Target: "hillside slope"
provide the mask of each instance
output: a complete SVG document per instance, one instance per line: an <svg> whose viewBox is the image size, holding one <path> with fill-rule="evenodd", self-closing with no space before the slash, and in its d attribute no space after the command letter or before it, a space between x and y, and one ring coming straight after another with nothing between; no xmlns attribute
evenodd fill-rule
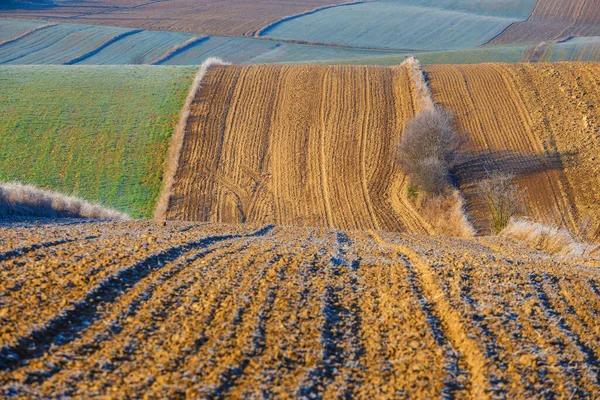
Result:
<svg viewBox="0 0 600 400"><path fill-rule="evenodd" d="M167 154L169 140L192 79L194 69L178 67L119 66L115 67L83 66L24 66L12 67L0 67L0 181L20 181L103 204L127 213L135 218L150 218L161 188L163 162Z"/></svg>
<svg viewBox="0 0 600 400"><path fill-rule="evenodd" d="M518 183L527 191L527 211L532 217L543 220L560 216L567 225L576 231L579 220L588 216L600 224L600 63L559 63L555 64L487 64L467 66L426 66L435 101L456 113L460 127L469 133L472 141L468 162L460 172L461 189L468 199L470 214L478 220L480 228L486 225L481 203L476 195L475 186L479 180L485 177L485 169L498 170L516 174Z"/></svg>
<svg viewBox="0 0 600 400"><path fill-rule="evenodd" d="M346 232L314 229L171 223L166 228L149 223L67 223L5 224L0 231L0 395L27 397L187 397L225 398L299 397L432 398L534 398L543 392L547 397L590 398L600 397L600 333L597 322L600 311L600 275L598 267L555 261L542 254L525 251L511 242L485 238L481 243L374 232Z"/></svg>
<svg viewBox="0 0 600 400"><path fill-rule="evenodd" d="M167 219L219 222L246 222L309 226L326 226L344 229L381 229L395 231L427 232L426 226L405 199L406 179L394 161L394 151L405 122L415 114L415 100L407 68L354 67L278 66L228 66L213 68L205 78L193 104L170 204L166 215Z"/></svg>
<svg viewBox="0 0 600 400"><path fill-rule="evenodd" d="M494 44L535 42L555 40L563 40L573 36L600 36L600 6L597 0L538 0L530 17L527 21L514 23L489 43Z"/></svg>

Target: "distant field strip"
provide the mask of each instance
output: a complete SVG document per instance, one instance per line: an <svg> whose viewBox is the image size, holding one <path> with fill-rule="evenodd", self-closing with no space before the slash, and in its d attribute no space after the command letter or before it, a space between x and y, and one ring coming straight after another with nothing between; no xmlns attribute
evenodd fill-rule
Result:
<svg viewBox="0 0 600 400"><path fill-rule="evenodd" d="M389 68L329 67L231 66L213 68L204 80L193 104L167 216L168 219L217 222L247 222L310 226L328 226L349 229L383 229L397 231L427 232L427 227L405 200L406 178L394 163L394 149L405 122L414 115L414 98L410 79L405 67Z"/></svg>
<svg viewBox="0 0 600 400"><path fill-rule="evenodd" d="M485 170L499 170L516 174L518 183L527 191L528 214L535 218L550 218L559 214L568 226L575 229L579 219L586 215L598 220L600 215L599 146L600 115L598 92L600 64L561 63L533 65L488 64L468 66L428 66L427 70L435 100L456 113L461 128L470 134L473 146L469 160L459 174L471 213L485 226L480 203L474 187L479 179L485 178Z"/></svg>
<svg viewBox="0 0 600 400"><path fill-rule="evenodd" d="M474 5L461 1L457 3L450 0L422 0L416 3L407 1L387 1L383 0L352 5L341 5L282 21L262 31L261 35L277 39L296 40L374 48L385 48L401 50L447 50L474 47L489 41L514 22L526 19L535 2L529 0L518 7L488 11L489 5Z"/></svg>
<svg viewBox="0 0 600 400"><path fill-rule="evenodd" d="M348 232L320 229L264 226L169 223L164 227L145 222L75 224L71 221L62 224L2 223L0 227L0 291L2 302L0 333L0 396L31 398L64 397L87 398L275 398L292 396L298 398L536 398L541 392L549 397L592 398L600 397L600 333L596 324L600 311L600 275L597 268L567 261L557 262L544 255L522 249L512 242L489 239L484 243L378 232ZM497 246L507 253L490 250Z"/></svg>
<svg viewBox="0 0 600 400"><path fill-rule="evenodd" d="M186 32L205 35L252 36L260 29L288 16L299 14L326 6L347 2L349 0L237 0L233 2L229 0L152 0L141 2L133 0L106 0L99 2L92 0L82 0L75 2L66 1L42 7L23 7L15 6L3 8L2 13L3 17L30 19L37 19L86 24L113 26L158 31Z"/></svg>
<svg viewBox="0 0 600 400"><path fill-rule="evenodd" d="M4 37L4 32L11 32L5 41L0 43L0 64L74 64L97 65L153 64L166 65L199 65L210 57L218 57L235 64L258 64L271 63L280 64L303 63L382 65L400 65L408 55L417 55L423 64L463 64L470 63L535 61L529 55L538 44L525 44L490 46L458 50L430 52L404 52L393 50L378 50L294 43L263 39L192 35L186 33L143 31L85 25L62 24L41 26L36 22L0 19L0 38ZM559 43L548 43L539 57L541 61L600 61L600 37L574 39Z"/></svg>
<svg viewBox="0 0 600 400"><path fill-rule="evenodd" d="M123 211L136 218L151 218L161 186L163 163L167 152L169 140L190 84L194 69L181 67L118 66L114 67L62 66L6 66L0 69L0 181L19 181L70 194Z"/></svg>
<svg viewBox="0 0 600 400"><path fill-rule="evenodd" d="M574 36L600 36L600 5L597 0L538 0L531 16L527 21L515 23L506 29L503 33L493 40L491 44L558 40L562 40Z"/></svg>

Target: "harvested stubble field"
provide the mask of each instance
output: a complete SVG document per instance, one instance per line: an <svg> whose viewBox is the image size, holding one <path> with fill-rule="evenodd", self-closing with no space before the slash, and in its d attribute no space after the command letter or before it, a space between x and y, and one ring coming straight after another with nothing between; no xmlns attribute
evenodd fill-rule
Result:
<svg viewBox="0 0 600 400"><path fill-rule="evenodd" d="M407 178L394 161L395 148L406 121L414 116L416 99L408 68L359 67L263 66L221 66L212 68L205 78L192 105L179 165L166 218L189 221L270 223L301 226L325 226L343 229L380 229L394 231L428 232L428 227L405 198Z"/></svg>
<svg viewBox="0 0 600 400"><path fill-rule="evenodd" d="M459 173L461 189L468 199L470 214L478 219L480 227L486 225L481 205L474 188L479 178L485 177L485 169L499 170L515 174L521 187L527 190L527 214L542 220L560 215L568 227L577 232L578 221L589 216L599 223L600 219L600 63L557 63L553 64L493 64L426 67L435 100L455 113L460 127L471 135L472 146L468 153L467 163Z"/></svg>
<svg viewBox="0 0 600 400"><path fill-rule="evenodd" d="M600 269L571 262L557 262L540 253L529 252L512 242L487 239L476 242L374 232L345 232L312 228L172 223L162 226L147 222L101 223L75 221L40 223L23 221L3 224L0 233L0 394L4 396L39 397L180 397L233 398L294 397L435 398L534 397L597 398L600 394L600 331L597 324L600 312Z"/></svg>
<svg viewBox="0 0 600 400"><path fill-rule="evenodd" d="M149 1L129 0L109 0L100 2L92 0L74 2L66 1L31 3L25 5L7 6L0 8L0 16L8 18L38 19L85 24L115 26L160 31L169 31L230 36L252 36L261 29L291 15L295 15L331 5L344 3L349 0L238 0L234 2L227 0L153 0Z"/></svg>
<svg viewBox="0 0 600 400"><path fill-rule="evenodd" d="M527 21L514 23L491 42L493 44L542 41L547 40L563 40L573 36L600 36L600 7L597 0L538 0L532 13Z"/></svg>

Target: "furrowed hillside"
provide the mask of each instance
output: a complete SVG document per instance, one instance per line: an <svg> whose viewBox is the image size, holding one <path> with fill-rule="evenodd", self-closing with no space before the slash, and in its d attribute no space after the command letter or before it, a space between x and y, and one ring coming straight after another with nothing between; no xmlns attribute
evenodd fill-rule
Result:
<svg viewBox="0 0 600 400"><path fill-rule="evenodd" d="M420 217L407 197L408 179L396 163L396 149L406 121L414 116L417 108L413 83L405 67L219 66L209 71L192 105L173 188L165 216L169 219L235 223L245 222L328 227L343 229L381 229L391 231L430 232L430 228ZM557 64L487 64L468 66L432 66L426 68L435 101L456 114L459 128L469 133L471 144L461 149L462 163L456 171L459 185L467 200L469 213L480 230L486 231L488 223L475 187L493 170L514 174L521 189L527 193L525 214L537 220L563 224L577 232L579 222L588 217L600 224L600 160L599 64L562 63Z"/></svg>
<svg viewBox="0 0 600 400"><path fill-rule="evenodd" d="M569 261L558 262L543 253L531 252L510 241L487 238L477 242L375 232L347 232L308 228L285 228L265 226L170 223L165 227L145 222L110 223L5 223L0 228L0 321L0 396L31 398L57 397L258 398L280 397L331 398L350 396L369 398L535 398L542 392L548 397L599 398L600 332L596 323L600 310L600 276L598 267Z"/></svg>
<svg viewBox="0 0 600 400"><path fill-rule="evenodd" d="M194 69L178 67L101 67L20 66L16 67L0 67L0 174L0 181L21 181L104 204L135 217L151 217L161 188L163 164L168 148L170 137L191 83Z"/></svg>
<svg viewBox="0 0 600 400"><path fill-rule="evenodd" d="M600 65L596 63L559 63L555 64L487 64L467 66L430 66L426 68L435 101L456 113L460 127L471 135L472 148L466 152L466 162L459 172L461 188L469 204L469 212L482 226L486 226L481 203L476 194L475 186L486 174L485 170L498 170L516 175L519 185L527 191L527 213L536 219L557 218L576 232L578 222L587 216L600 223Z"/></svg>
<svg viewBox="0 0 600 400"><path fill-rule="evenodd" d="M559 41L575 36L600 36L600 6L597 0L538 0L532 13L527 21L514 23L491 42L492 44L558 40Z"/></svg>
<svg viewBox="0 0 600 400"><path fill-rule="evenodd" d="M346 229L377 229L427 232L427 227L405 199L407 179L395 162L395 148L406 121L414 116L416 100L408 69L404 67L386 68L378 67L252 66L220 66L212 68L204 79L193 103L166 218L191 221L271 223L287 225L324 226Z"/></svg>

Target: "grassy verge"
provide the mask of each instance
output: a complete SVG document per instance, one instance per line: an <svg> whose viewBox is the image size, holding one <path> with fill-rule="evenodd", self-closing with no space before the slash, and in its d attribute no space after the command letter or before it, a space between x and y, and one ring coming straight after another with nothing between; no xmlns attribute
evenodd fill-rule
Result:
<svg viewBox="0 0 600 400"><path fill-rule="evenodd" d="M194 68L183 67L118 66L21 66L0 68L0 181L12 180L29 183L104 204L138 218L151 218L161 187L163 166L170 138L194 74Z"/></svg>

